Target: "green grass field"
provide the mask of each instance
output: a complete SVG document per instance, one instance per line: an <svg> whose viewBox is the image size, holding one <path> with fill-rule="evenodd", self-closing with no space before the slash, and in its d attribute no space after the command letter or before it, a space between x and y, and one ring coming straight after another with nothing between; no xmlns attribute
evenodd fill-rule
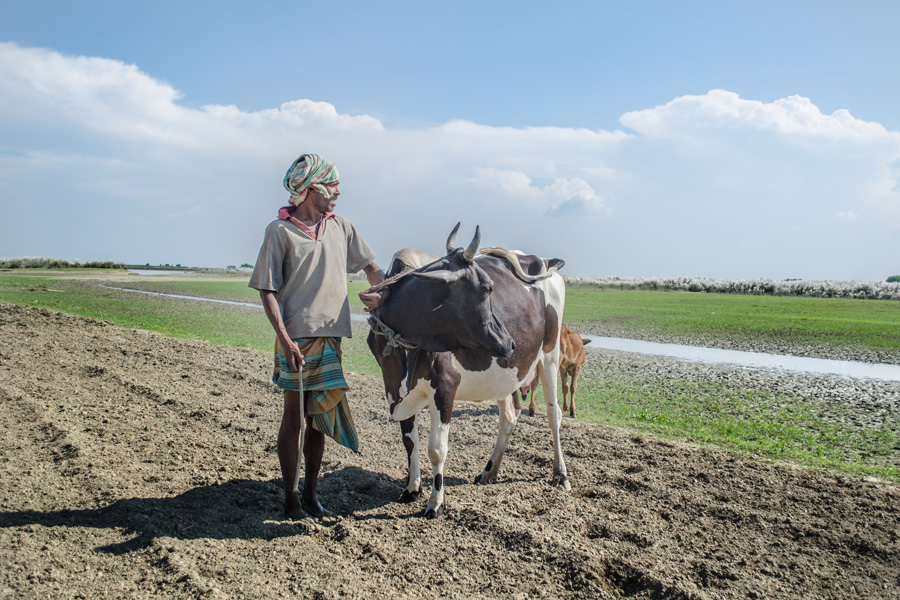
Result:
<svg viewBox="0 0 900 600"><path fill-rule="evenodd" d="M579 392L579 419L663 437L709 443L768 458L900 481L900 419L894 414L879 428L866 428L786 394L779 395L720 382L688 382L656 375L601 371L581 378ZM569 289L567 294L566 321L583 324L615 323L634 331L689 337L695 335L740 339L772 339L886 351L900 351L900 303L888 301L823 299L587 289ZM247 276L195 276L179 278L134 277L86 269L74 274L70 271L0 272L0 302L27 304L108 321L118 325L269 352L274 338L262 309L166 298L111 290L100 285L246 302L258 303L258 292L247 287ZM365 344L365 324L355 325L355 338L345 341L345 363L349 370L377 376L378 369ZM361 305L355 295L368 285L350 283L350 305L360 313Z"/></svg>
<svg viewBox="0 0 900 600"><path fill-rule="evenodd" d="M701 335L741 340L763 340L802 344L820 344L869 350L900 351L900 302L885 300L855 300L841 299L623 290L605 290L577 288L566 290L565 322L587 323L600 322L621 325L627 328L666 335L683 336Z"/></svg>

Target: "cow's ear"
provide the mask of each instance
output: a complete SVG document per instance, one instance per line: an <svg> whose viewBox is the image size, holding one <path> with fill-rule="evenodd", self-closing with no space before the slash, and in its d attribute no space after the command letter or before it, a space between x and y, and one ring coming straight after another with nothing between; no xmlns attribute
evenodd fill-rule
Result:
<svg viewBox="0 0 900 600"><path fill-rule="evenodd" d="M459 280L463 273L462 271L437 270L439 271L424 272L424 273L415 271L409 274L412 276L423 281L444 283L448 285L453 283Z"/></svg>
<svg viewBox="0 0 900 600"><path fill-rule="evenodd" d="M560 270L565 265L565 261L563 259L555 258L551 258L546 260L548 269L556 268L556 270Z"/></svg>

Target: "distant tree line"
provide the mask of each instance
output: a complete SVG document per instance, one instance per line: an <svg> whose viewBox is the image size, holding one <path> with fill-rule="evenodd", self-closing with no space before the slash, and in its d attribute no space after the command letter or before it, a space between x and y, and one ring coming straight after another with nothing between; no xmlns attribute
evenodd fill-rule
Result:
<svg viewBox="0 0 900 600"><path fill-rule="evenodd" d="M896 275L888 277L886 281L890 283L896 282L900 282L900 275Z"/></svg>
<svg viewBox="0 0 900 600"><path fill-rule="evenodd" d="M10 258L0 257L0 268L8 269L31 268L44 268L48 269L71 268L92 268L115 269L126 269L125 264L112 261L90 261L83 263L79 261L72 261L49 257L20 257Z"/></svg>

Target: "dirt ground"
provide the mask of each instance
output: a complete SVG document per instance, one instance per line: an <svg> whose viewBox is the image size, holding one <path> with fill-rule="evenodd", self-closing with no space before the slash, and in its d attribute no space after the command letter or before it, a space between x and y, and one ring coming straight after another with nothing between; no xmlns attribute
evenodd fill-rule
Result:
<svg viewBox="0 0 900 600"><path fill-rule="evenodd" d="M496 434L495 406L464 404L455 409L446 477L448 511L435 522L420 517L426 499L411 505L395 503L405 482L405 457L397 423L389 423L379 379L351 374L351 402L361 438L360 455L328 442L319 496L336 517L321 522L284 520L281 481L274 443L280 416L280 395L269 381L270 356L171 338L37 309L0 304L0 598L699 598L900 598L900 490L891 484L794 469L565 419L562 435L572 486L570 494L548 484L552 462L546 419L523 416L510 444L497 485L481 486L470 483L485 463Z"/></svg>

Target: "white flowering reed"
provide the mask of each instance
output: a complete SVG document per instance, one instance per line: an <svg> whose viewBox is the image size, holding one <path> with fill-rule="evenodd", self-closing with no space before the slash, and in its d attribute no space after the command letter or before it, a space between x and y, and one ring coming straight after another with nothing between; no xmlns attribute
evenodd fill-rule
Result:
<svg viewBox="0 0 900 600"><path fill-rule="evenodd" d="M636 277L563 275L567 285L575 287L590 287L608 289L619 289L677 291L763 295L894 300L900 300L900 282L837 281L833 280L791 280L777 281L769 279L743 280L714 279L685 277L667 278L644 278Z"/></svg>

